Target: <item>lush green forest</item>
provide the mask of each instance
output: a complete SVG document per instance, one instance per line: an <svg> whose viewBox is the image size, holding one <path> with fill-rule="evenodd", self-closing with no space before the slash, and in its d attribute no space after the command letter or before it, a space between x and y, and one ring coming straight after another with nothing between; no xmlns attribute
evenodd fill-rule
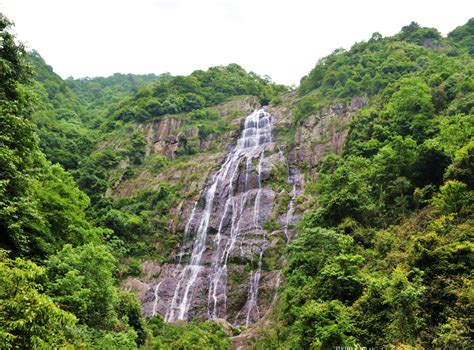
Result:
<svg viewBox="0 0 474 350"><path fill-rule="evenodd" d="M201 348L225 348L229 342L226 335L215 323L169 325L156 318L146 325L141 313L141 307L134 295L118 290L117 277L121 274L119 262L130 253L130 237L122 237L125 232L147 233L152 224L142 221L142 216L149 217L148 208L142 208L143 202L152 207L158 200L161 212L166 209L170 195L165 190L144 192L139 199L132 199L125 203L102 203L106 181L105 170L118 162L124 154L133 154L135 162L140 162L140 154L132 147L141 141L133 139L129 148L122 152L96 151L96 144L112 129L134 117L124 106L138 104L145 95L147 106L162 99L152 91L159 91L177 103L168 108L189 109L194 97L204 107L237 93L244 93L253 88L263 95L274 88L265 81L247 73L237 66L195 73L204 80L213 74L220 77L223 91L204 87L197 96L179 88L188 82L183 77L117 75L107 78L65 81L55 74L36 52L27 53L11 34L11 22L2 15L0 19L1 46L0 51L1 70L0 99L0 227L1 235L0 341L2 348L29 349L73 348L128 349L144 346L158 348L189 348L189 344ZM97 193L92 202L86 193ZM200 80L191 78L193 83L200 84Z"/></svg>
<svg viewBox="0 0 474 350"><path fill-rule="evenodd" d="M304 122L306 116L323 107L327 101L342 100L355 94L369 96L371 101L360 110L349 125L348 138L342 155L328 154L312 172L317 172L317 181L305 190L312 199L298 229L298 237L289 248L283 293L276 315L275 328L268 331L256 348L264 345L269 348L333 348L340 346L439 348L469 348L472 344L473 299L472 276L473 261L474 95L472 37L474 20L467 24L458 28L445 39L434 29L422 28L413 22L394 37L383 38L376 32L368 42L357 43L348 51L338 50L322 60L301 82L295 116L295 127Z"/></svg>
<svg viewBox="0 0 474 350"><path fill-rule="evenodd" d="M412 23L390 38L376 33L367 41L358 43L347 51L340 49L320 60L295 91L233 64L195 71L188 76L116 74L107 78L61 79L36 51L27 52L12 34L12 23L0 13L0 270L0 347L7 349L136 349L226 349L231 343L231 334L219 322L197 320L187 323L165 323L160 315L146 320L136 296L118 287L124 278L142 273L139 259L146 257L163 263L182 240L169 226L171 212L187 195L182 182L161 182L159 187L141 189L128 196L113 196L106 194L116 183L145 172L175 171L201 154L216 152L224 147L219 140L238 131L239 126L222 117L217 106L251 95L261 104L290 109L291 123L285 131L277 132L288 153L296 146L295 130L303 127L308 117L334 104L349 104L356 95L368 101L347 125L348 134L342 154L327 153L315 167L294 163L308 179L300 205L299 210L304 214L297 226L296 239L287 247L284 279L266 327L260 328L251 345L257 349L330 349L339 346L361 346L379 348L471 348L474 306L472 281L474 205L474 18L443 37L437 30ZM174 157L146 156L144 125L162 120L171 115L196 133L191 135L181 132Z"/></svg>

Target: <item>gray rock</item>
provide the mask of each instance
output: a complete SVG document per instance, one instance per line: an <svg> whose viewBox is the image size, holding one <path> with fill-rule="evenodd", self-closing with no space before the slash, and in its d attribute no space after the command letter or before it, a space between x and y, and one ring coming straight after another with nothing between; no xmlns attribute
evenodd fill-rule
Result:
<svg viewBox="0 0 474 350"><path fill-rule="evenodd" d="M268 132L256 146L251 146L231 161L228 172L223 175L228 159L221 160L221 171L211 171L198 196L172 209L179 221L172 224L169 228L183 233L183 240L178 250L161 266L151 262L142 262L144 275L140 280L130 279L124 282L123 287L136 292L143 305L145 317L150 317L157 314L174 321L185 300L189 300L184 315L184 320L213 318L236 326L253 324L263 317L272 303L279 283L283 258L278 253L286 243L286 231L293 228L298 216L275 215L276 202L282 197L266 184L276 166L280 169L282 162L289 164L282 156L276 143L270 139ZM177 139L173 138L174 131L181 126L178 121L171 118L154 124L153 129L148 131L147 141L157 150L172 157ZM287 180L296 188L292 194L295 198L301 190L302 180L295 170ZM241 129L258 125L264 130L268 125L264 111L259 117L248 125L242 120ZM211 209L206 211L206 196L214 185L216 176L222 176L216 185ZM268 233L265 225L270 220L277 220L282 228ZM206 222L205 239L199 240L203 219L208 212L210 218ZM255 101L248 100L238 108L250 110ZM196 249L200 252L197 265L190 266L191 257L196 256ZM231 157L236 148L235 144L227 147L226 154ZM228 110L222 109L223 116L234 111L231 104ZM272 119L273 124L280 123L276 114ZM185 135L193 136L195 131L187 130Z"/></svg>

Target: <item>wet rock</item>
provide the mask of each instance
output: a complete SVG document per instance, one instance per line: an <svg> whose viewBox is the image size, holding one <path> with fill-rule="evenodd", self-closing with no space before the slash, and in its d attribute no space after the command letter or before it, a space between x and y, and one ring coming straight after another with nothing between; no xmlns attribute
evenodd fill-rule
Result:
<svg viewBox="0 0 474 350"><path fill-rule="evenodd" d="M136 281L132 282L140 291L139 295L146 317L159 313L168 320L202 318L224 319L234 325L255 323L270 305L269 296L274 294L275 284L270 283L275 272L264 270L269 266L267 261L279 261L275 258L266 258L267 250L274 256L277 248L274 237L264 229L264 224L272 214L276 195L273 189L264 183L270 176L273 167L281 163L277 148L271 138L270 115L260 110L242 125L242 136L222 160L220 169L210 173L194 205L188 202L173 210L182 220L172 228L184 231L183 240L179 250L171 260L176 263L163 264L159 269L151 263L144 262L146 272L141 285ZM154 145L158 140L173 141L168 135L180 124L171 121L155 126ZM253 101L245 101L246 106L250 107ZM230 108L223 113L232 113ZM274 246L270 249L271 241Z"/></svg>
<svg viewBox="0 0 474 350"><path fill-rule="evenodd" d="M253 119L242 123L240 140L228 146L226 154L216 154L212 160L218 166L208 168L202 181L194 183L194 196L170 211L176 219L170 226L171 231L183 232L182 243L172 256L167 259L168 263L161 265L143 261L144 276L139 280L129 279L124 284L124 288L134 289L142 302L146 318L158 313L169 321L213 318L225 320L233 325L246 325L255 323L264 315L271 304L277 288L277 276L282 263L281 248L286 245L285 230L294 225L295 217L275 217L275 202L281 197L265 181L271 178L272 169L286 163L271 135L272 126L269 122L270 118L266 112L261 111ZM162 145L159 151L165 153L172 150L174 131L180 127L179 121L169 119L154 125L147 138L152 146L150 152L157 151L156 144ZM250 99L243 102L231 101L227 107L221 108L222 116L229 115L246 109L251 110L255 100ZM295 186L295 197L301 188L300 179L294 174L287 179ZM279 230L267 231L266 224L270 220L281 222ZM187 174L178 170L168 176L171 181L178 181ZM197 160L196 167L211 163L211 159ZM271 116L272 124L279 123L278 116ZM184 131L187 136L193 137L195 130ZM257 137L253 129L260 129Z"/></svg>
<svg viewBox="0 0 474 350"><path fill-rule="evenodd" d="M145 129L145 139L147 143L146 152L146 156L153 154L161 154L165 156L169 159L173 159L178 148L179 144L178 136L176 133L181 126L181 120L175 117L169 116L155 121L152 123L147 125ZM193 132L191 128L190 132Z"/></svg>

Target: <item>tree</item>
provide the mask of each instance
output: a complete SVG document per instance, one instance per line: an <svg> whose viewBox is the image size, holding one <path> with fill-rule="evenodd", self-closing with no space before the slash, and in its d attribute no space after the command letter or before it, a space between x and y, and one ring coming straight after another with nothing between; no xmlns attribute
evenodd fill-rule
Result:
<svg viewBox="0 0 474 350"><path fill-rule="evenodd" d="M133 328L137 335L137 344L140 345L144 343L146 339L146 327L145 322L142 316L142 307L138 301L134 294L125 292L120 292L119 297L119 301L117 307L117 313L119 318L121 318L126 325L129 325Z"/></svg>
<svg viewBox="0 0 474 350"><path fill-rule="evenodd" d="M318 290L318 295L324 300L338 299L345 304L352 304L362 293L364 282L363 278L359 272L359 269L365 259L361 255L347 254L339 254L336 256L322 268L317 279L315 286Z"/></svg>
<svg viewBox="0 0 474 350"><path fill-rule="evenodd" d="M335 348L338 346L350 346L354 345L354 341L349 335L351 332L351 324L345 309L341 302L333 300L327 303L322 303L314 301L309 302L302 308L300 316L296 323L296 330L300 335L299 346L304 349L326 349Z"/></svg>
<svg viewBox="0 0 474 350"><path fill-rule="evenodd" d="M472 140L462 148L456 152L453 163L448 168L445 174L445 179L454 179L463 182L468 185L469 189L474 189L474 140Z"/></svg>
<svg viewBox="0 0 474 350"><path fill-rule="evenodd" d="M420 78L402 78L399 83L399 89L392 96L387 106L387 114L393 117L393 121L396 123L395 128L399 134L405 136L410 135L419 142L427 137L427 128L429 121L432 117L434 112L434 107L431 98L431 92L427 84Z"/></svg>
<svg viewBox="0 0 474 350"><path fill-rule="evenodd" d="M465 25L457 27L453 31L448 34L448 37L455 42L457 46L466 50L469 54L474 55L474 18L470 18Z"/></svg>
<svg viewBox="0 0 474 350"><path fill-rule="evenodd" d="M351 157L340 161L332 172L321 172L316 186L319 193L318 200L320 207L311 214L314 225L336 225L341 222L347 217L351 217L360 222L367 222L370 218L375 209L374 199L371 195L371 184L370 182L372 167L366 158L359 157Z"/></svg>
<svg viewBox="0 0 474 350"><path fill-rule="evenodd" d="M210 321L199 323L194 321L187 323L181 323L169 324L165 323L160 315L151 318L148 323L148 327L152 335L150 343L154 349L211 349L221 350L228 349L231 343L230 339L227 335L222 326L218 323Z"/></svg>
<svg viewBox="0 0 474 350"><path fill-rule="evenodd" d="M469 203L471 196L467 189L467 185L459 181L455 180L449 180L441 187L439 192L436 197L433 198L433 204L440 212L444 214L455 213L459 213L463 207Z"/></svg>
<svg viewBox="0 0 474 350"><path fill-rule="evenodd" d="M79 322L95 328L107 329L117 321L115 308L118 298L118 292L113 283L112 273L115 267L115 259L105 246L91 243L74 248L68 244L57 254L49 258L46 262L48 280L45 285L46 291L58 305L77 316Z"/></svg>
<svg viewBox="0 0 474 350"><path fill-rule="evenodd" d="M43 293L39 282L44 276L46 270L30 261L19 258L9 259L6 250L0 250L0 342L3 349L35 349L60 348L71 346L70 342L69 328L73 327L77 320L74 315L59 308L50 297Z"/></svg>
<svg viewBox="0 0 474 350"><path fill-rule="evenodd" d="M396 267L392 273L386 290L384 294L385 302L390 309L388 331L390 335L391 344L407 344L414 345L416 336L422 325L422 319L419 308L419 303L424 293L426 288L421 286L422 278L422 274L419 270L407 271L402 267Z"/></svg>
<svg viewBox="0 0 474 350"><path fill-rule="evenodd" d="M0 75L0 230L2 234L0 241L0 246L11 250L17 253L25 253L31 249L32 236L41 232L44 227L44 221L37 209L36 202L31 192L31 178L36 175L35 160L42 157L38 149L38 141L31 124L24 114L29 110L24 90L21 84L26 83L28 75L28 69L23 59L24 53L23 47L15 42L13 35L9 33L12 23L0 13Z"/></svg>
<svg viewBox="0 0 474 350"><path fill-rule="evenodd" d="M52 244L53 248L49 252L53 252L60 248L65 243L82 244L87 240L93 238L94 234L89 237L76 237L74 227L87 229L92 228L85 218L85 211L89 204L89 199L85 193L79 190L73 178L58 164L52 165L46 163L41 177L33 182L33 187L35 195L38 201L38 208L43 214L44 219L46 220L49 231L48 243Z"/></svg>
<svg viewBox="0 0 474 350"><path fill-rule="evenodd" d="M454 115L449 117L444 116L437 118L439 130L439 133L433 139L431 142L435 143L452 159L454 159L456 152L468 143L474 134L474 115Z"/></svg>

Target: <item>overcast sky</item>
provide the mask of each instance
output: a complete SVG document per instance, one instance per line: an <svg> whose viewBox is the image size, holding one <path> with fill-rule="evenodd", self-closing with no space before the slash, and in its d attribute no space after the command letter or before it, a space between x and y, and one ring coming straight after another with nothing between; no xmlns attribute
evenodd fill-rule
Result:
<svg viewBox="0 0 474 350"><path fill-rule="evenodd" d="M377 31L386 36L399 32L401 27L415 21L424 26L435 27L445 34L474 16L474 1L462 0L399 0L395 1L371 0L281 0L52 0L0 0L0 10L16 23L17 37L31 49L36 49L61 77L107 76L115 73L155 73L190 74L193 70L231 63L236 63L261 75L269 75L277 83L296 84L314 66L318 59L341 47L348 49L355 42L369 39L372 33Z"/></svg>

